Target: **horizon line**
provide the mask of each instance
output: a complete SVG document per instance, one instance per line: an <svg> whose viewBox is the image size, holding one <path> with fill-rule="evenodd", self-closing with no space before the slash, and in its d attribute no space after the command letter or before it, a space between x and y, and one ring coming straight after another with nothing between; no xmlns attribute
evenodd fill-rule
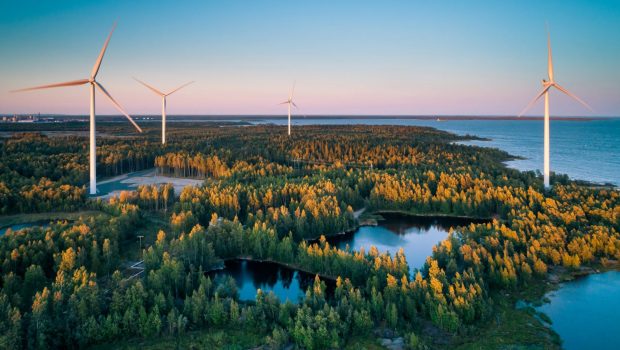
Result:
<svg viewBox="0 0 620 350"><path fill-rule="evenodd" d="M476 118L499 119L511 118L518 119L527 119L538 118L542 119L543 115L524 115L520 117L516 114L515 115L505 114L326 114L323 113L319 114L308 114L301 116L297 116L293 119L306 119L317 118L332 119L345 118L350 119L354 118L367 119L392 119L396 118L419 119L439 119L443 118L450 119ZM203 114L184 114L167 114L167 117L209 117L232 118L246 118L250 119L265 118L287 118L287 114L221 114L217 113ZM0 113L0 117L23 116L58 117L89 117L89 114L41 113ZM620 118L620 116L606 115L592 116L566 115L564 116L551 116L552 119L599 119L603 118L607 119L616 118ZM131 113L131 115L139 117L161 117L161 114L145 113ZM96 117L123 117L123 114L100 114Z"/></svg>

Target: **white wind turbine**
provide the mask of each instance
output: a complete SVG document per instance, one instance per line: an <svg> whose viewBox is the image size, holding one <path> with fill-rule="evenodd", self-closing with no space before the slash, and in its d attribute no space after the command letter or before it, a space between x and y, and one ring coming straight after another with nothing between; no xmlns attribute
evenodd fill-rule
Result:
<svg viewBox="0 0 620 350"><path fill-rule="evenodd" d="M162 98L162 144L166 144L166 97L170 95L188 85L194 83L194 81L189 82L175 89L168 93L164 93L142 81L134 77L135 80L149 89Z"/></svg>
<svg viewBox="0 0 620 350"><path fill-rule="evenodd" d="M298 106L294 103L293 98L295 87L295 82L294 84L288 99L279 105L286 104L288 105L288 133L289 137L291 133L291 106L293 106L298 109Z"/></svg>
<svg viewBox="0 0 620 350"><path fill-rule="evenodd" d="M543 171L545 188L550 188L550 158L549 154L550 144L549 109L549 90L553 87L572 98L592 111L592 108L586 103L578 97L559 85L554 79L554 75L552 59L552 54L549 31L547 31L548 41L547 45L548 47L548 80L543 79L542 81L543 89L526 107L518 116L521 117L528 110L544 95L544 167Z"/></svg>
<svg viewBox="0 0 620 350"><path fill-rule="evenodd" d="M95 134L96 130L95 125L95 88L99 89L120 112L134 125L139 132L143 131L124 110L120 105L96 79L100 67L109 42L116 25L115 23L104 44L90 74L90 78L46 85L12 91L17 92L51 88L90 84L90 145L89 149L90 167L90 194L95 196L96 192L96 141Z"/></svg>

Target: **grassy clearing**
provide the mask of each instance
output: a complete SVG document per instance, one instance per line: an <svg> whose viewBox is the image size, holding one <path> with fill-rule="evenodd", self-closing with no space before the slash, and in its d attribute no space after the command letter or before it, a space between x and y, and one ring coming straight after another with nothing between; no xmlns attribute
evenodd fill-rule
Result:
<svg viewBox="0 0 620 350"><path fill-rule="evenodd" d="M64 212L33 213L31 214L20 214L5 216L0 216L0 227L4 227L9 226L26 223L42 221L67 220L76 220L82 217L88 217L105 213L98 211L92 210L90 211Z"/></svg>
<svg viewBox="0 0 620 350"><path fill-rule="evenodd" d="M142 241L142 249L146 248L152 245L156 242L158 231L162 230L169 235L171 231L169 221L169 213L150 211L143 212L144 216L143 225L135 231L136 236L143 236ZM139 240L137 239L126 240L121 243L119 249L122 261L137 261L141 260L141 252L139 248Z"/></svg>

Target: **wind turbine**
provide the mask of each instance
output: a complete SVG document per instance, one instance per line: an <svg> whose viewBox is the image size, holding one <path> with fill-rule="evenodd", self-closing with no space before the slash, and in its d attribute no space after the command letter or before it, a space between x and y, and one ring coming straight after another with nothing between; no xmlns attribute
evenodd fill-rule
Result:
<svg viewBox="0 0 620 350"><path fill-rule="evenodd" d="M288 133L289 137L291 133L291 106L295 106L293 107L297 108L299 107L293 102L293 98L295 87L295 82L294 84L288 99L279 105L286 104L288 105Z"/></svg>
<svg viewBox="0 0 620 350"><path fill-rule="evenodd" d="M111 37L117 24L115 23L106 40L94 65L89 78L65 82L39 86L12 91L18 92L42 89L90 84L90 145L89 149L90 167L90 195L96 195L96 164L95 111L95 88L99 89L108 99L136 128L139 132L143 131L124 110L120 105L96 79L98 73L105 53Z"/></svg>
<svg viewBox="0 0 620 350"><path fill-rule="evenodd" d="M166 97L170 95L188 85L192 84L194 81L189 82L175 89L168 93L164 93L157 89L138 79L134 77L135 80L149 89L162 98L162 144L166 144Z"/></svg>
<svg viewBox="0 0 620 350"><path fill-rule="evenodd" d="M528 110L544 95L544 167L543 171L544 179L544 188L550 188L550 160L549 151L550 147L549 104L549 90L553 87L572 98L587 108L592 112L592 108L584 101L561 86L555 81L554 76L551 45L550 40L550 35L547 28L548 64L548 80L543 79L542 81L543 89L526 107L519 115L520 117Z"/></svg>

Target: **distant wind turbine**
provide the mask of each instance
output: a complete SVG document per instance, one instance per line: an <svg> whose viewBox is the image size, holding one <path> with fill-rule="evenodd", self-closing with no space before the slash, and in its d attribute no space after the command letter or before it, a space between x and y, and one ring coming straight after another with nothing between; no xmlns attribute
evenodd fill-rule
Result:
<svg viewBox="0 0 620 350"><path fill-rule="evenodd" d="M293 98L295 87L295 82L294 84L288 99L280 104L280 105L287 104L288 106L288 133L289 137L291 133L291 106L293 106L298 109L298 106L294 103Z"/></svg>
<svg viewBox="0 0 620 350"><path fill-rule="evenodd" d="M138 79L134 77L135 80L158 95L162 98L162 144L166 144L166 97L170 95L188 85L194 83L194 80L184 84L168 93L164 93L157 89Z"/></svg>
<svg viewBox="0 0 620 350"><path fill-rule="evenodd" d="M544 184L545 188L550 188L550 158L549 154L550 144L549 107L549 90L553 87L572 98L587 108L591 111L593 110L587 103L558 84L554 79L554 75L552 59L552 53L549 32L547 28L548 64L548 80L543 79L542 81L543 89L526 107L519 115L520 118L525 113L544 95L544 167L543 171L544 177Z"/></svg>
<svg viewBox="0 0 620 350"><path fill-rule="evenodd" d="M90 84L90 145L89 149L90 163L90 195L96 195L96 164L95 111L95 87L101 91L108 99L135 127L140 133L142 130L124 110L120 105L96 79L99 70L109 42L116 26L115 22L103 46L90 74L90 78L46 85L22 89L12 91L18 92L42 89Z"/></svg>

